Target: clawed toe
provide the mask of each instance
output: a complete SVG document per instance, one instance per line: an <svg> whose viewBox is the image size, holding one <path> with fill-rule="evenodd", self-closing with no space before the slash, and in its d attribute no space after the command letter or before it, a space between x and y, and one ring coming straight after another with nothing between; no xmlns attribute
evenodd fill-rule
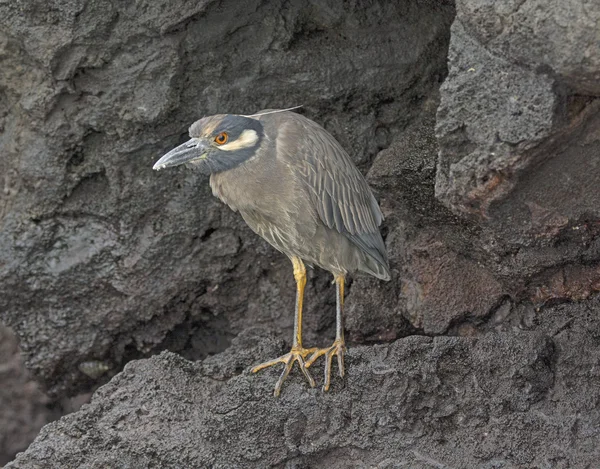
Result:
<svg viewBox="0 0 600 469"><path fill-rule="evenodd" d="M252 372L255 373L261 370L279 363L284 363L284 368L275 386L274 395L277 398L280 394L283 383L288 376L295 362L297 362L306 379L311 387L315 387L315 382L307 369L307 366L305 360L306 356L316 351L316 349L306 349L298 347L299 348L294 348L287 354L275 359L263 363L252 368Z"/></svg>
<svg viewBox="0 0 600 469"><path fill-rule="evenodd" d="M325 366L323 391L328 391L330 387L333 356L336 355L337 357L339 371L339 375L343 378L345 373L344 362L345 344L343 340L335 340L331 347L315 350L311 357L305 363L306 368L310 367L319 357L325 355Z"/></svg>

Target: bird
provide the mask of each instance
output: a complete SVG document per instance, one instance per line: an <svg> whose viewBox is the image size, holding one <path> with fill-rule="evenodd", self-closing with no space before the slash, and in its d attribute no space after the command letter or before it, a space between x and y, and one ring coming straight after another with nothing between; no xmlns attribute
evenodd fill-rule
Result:
<svg viewBox="0 0 600 469"><path fill-rule="evenodd" d="M204 117L189 126L189 140L168 152L154 164L153 169L158 170L183 164L210 177L209 181L213 194L241 216L251 229L291 260L296 286L296 295L293 340L290 352L251 368L254 373L280 363L284 365L273 394L279 396L284 382L296 362L311 387L315 387L315 382L308 370L321 355L325 357L323 392L330 390L333 356L337 357L339 376L345 378L344 356L346 351L343 316L346 276L359 270L385 281L390 280L390 268L380 226L384 218L377 201L365 179L338 141L318 123L290 109L267 109L251 115L221 114ZM329 271L333 276L336 287L336 338L329 348L304 348L302 340L302 321L304 291L307 279L305 263Z"/></svg>

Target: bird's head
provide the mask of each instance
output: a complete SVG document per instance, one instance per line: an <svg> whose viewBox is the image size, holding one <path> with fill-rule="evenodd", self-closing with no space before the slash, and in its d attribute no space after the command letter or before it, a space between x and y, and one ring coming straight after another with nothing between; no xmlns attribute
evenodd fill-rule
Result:
<svg viewBox="0 0 600 469"><path fill-rule="evenodd" d="M222 172L235 167L247 160L255 154L260 144L264 134L263 127L259 120L239 115L231 115L227 114L205 117L193 123L189 129L191 139L175 148L163 156L154 164L153 169L158 170L168 167L176 166L186 163L190 163L200 171L206 174Z"/></svg>

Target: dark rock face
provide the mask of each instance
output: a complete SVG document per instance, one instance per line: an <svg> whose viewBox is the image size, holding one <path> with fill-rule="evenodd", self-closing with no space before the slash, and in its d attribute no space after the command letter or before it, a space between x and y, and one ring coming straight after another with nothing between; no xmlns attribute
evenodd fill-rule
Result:
<svg viewBox="0 0 600 469"><path fill-rule="evenodd" d="M388 344L354 347L348 353L349 371L344 387L338 377L330 394L309 388L299 374L288 381L280 399L273 399L271 393L276 370L253 376L248 370L232 376L231 363L251 363L257 356L265 359L281 351L273 340L249 330L233 342L230 352L195 364L168 352L147 360L132 362L108 384L102 387L82 410L45 427L31 447L6 469L82 467L91 468L161 467L230 468L349 468L370 467L543 468L593 468L600 457L598 438L600 415L596 406L600 393L597 383L600 366L600 318L586 316L581 305L561 305L536 314L545 326L519 331L505 322L505 331L491 332L479 338L449 337L410 337ZM574 340L584 349L585 359L571 346ZM261 342L263 348L249 351L248 344ZM600 309L598 298L589 305ZM516 314L511 320L523 320Z"/></svg>
<svg viewBox="0 0 600 469"><path fill-rule="evenodd" d="M597 371L600 367L600 6L597 1L456 1L415 1L392 2L164 1L119 5L107 1L35 2L0 5L0 148L0 175L0 318L17 333L30 371L56 396L74 394L114 378L97 392L91 405L46 427L28 451L8 467L231 467L590 468L600 459ZM187 137L185 129L200 116L223 112L245 113L300 104L305 115L325 125L350 153L377 192L386 220L382 227L392 266L392 282L357 276L347 291L348 377L343 386L338 377L330 394L308 389L301 376L292 376L278 401L271 397L277 370L250 376L248 366L285 352L291 338L294 285L289 262L250 231L239 218L211 196L207 181L182 168L153 174L151 167L158 157ZM305 344L324 345L334 336L334 292L329 275L312 271L306 293ZM131 363L118 375L124 363L165 350L174 351Z"/></svg>
<svg viewBox="0 0 600 469"><path fill-rule="evenodd" d="M457 2L457 16L452 28L449 56L449 76L441 88L441 98L436 129L440 147L436 181L436 197L455 213L469 216L482 230L473 240L475 257L501 279L512 294L538 300L528 287L533 277L535 283L548 283L549 270L585 260L596 262L600 259L600 168L600 9L597 2L510 2L485 2L465 0ZM598 290L599 271L594 269L578 282L594 284L587 294ZM549 297L574 298L566 288Z"/></svg>
<svg viewBox="0 0 600 469"><path fill-rule="evenodd" d="M74 412L90 399L92 393L85 393L72 398L51 399L31 376L24 364L18 345L18 340L14 333L7 327L0 325L0 467L13 459L18 452L25 450L38 433L42 426L59 418L66 413Z"/></svg>
<svg viewBox="0 0 600 469"><path fill-rule="evenodd" d="M42 426L54 420L60 416L60 412L49 407L50 400L42 391L37 383L32 379L24 368L19 352L16 337L8 328L0 325L0 467L12 459L20 451L24 451L37 434Z"/></svg>
<svg viewBox="0 0 600 469"><path fill-rule="evenodd" d="M174 2L154 2L118 7L111 2L70 2L64 5L41 2L3 5L0 17L6 61L0 76L0 85L9 114L3 121L1 171L6 189L0 196L0 315L18 333L29 369L57 395L89 388L91 381L78 370L82 362L98 360L115 368L125 361L166 347L196 359L225 349L233 336L255 323L266 323L288 339L293 322L294 287L290 264L246 228L240 218L211 196L207 181L182 169L156 174L150 167L161 154L185 138L187 127L200 116L223 112L251 113L262 108L303 104L305 113L329 128L362 167L420 112L425 98L436 88L445 70L446 50L453 8L450 2L384 2L349 7L338 2ZM325 274L318 274L308 290L307 341L331 330L333 291Z"/></svg>

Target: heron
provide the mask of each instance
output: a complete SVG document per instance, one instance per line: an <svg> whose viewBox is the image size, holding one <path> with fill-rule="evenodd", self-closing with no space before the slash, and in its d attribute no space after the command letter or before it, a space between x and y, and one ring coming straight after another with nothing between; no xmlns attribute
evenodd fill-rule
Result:
<svg viewBox="0 0 600 469"><path fill-rule="evenodd" d="M233 210L238 212L251 229L291 260L296 287L295 315L292 347L289 353L253 367L254 373L282 362L283 370L275 386L274 395L279 396L284 382L296 362L311 387L316 385L308 369L320 357L325 356L323 391L330 389L333 360L336 356L340 378L345 375L344 356L346 351L343 316L346 275L360 271L386 281L390 279L390 269L385 246L379 228L384 218L370 187L347 153L333 136L317 123L292 110L264 110L252 115L221 114L205 117L193 123L189 129L190 139L162 156L152 168L158 170L183 164L209 176L212 193ZM320 267L332 273L336 287L336 336L332 345L325 348L305 348L302 341L302 321L304 292L307 279L305 263Z"/></svg>

